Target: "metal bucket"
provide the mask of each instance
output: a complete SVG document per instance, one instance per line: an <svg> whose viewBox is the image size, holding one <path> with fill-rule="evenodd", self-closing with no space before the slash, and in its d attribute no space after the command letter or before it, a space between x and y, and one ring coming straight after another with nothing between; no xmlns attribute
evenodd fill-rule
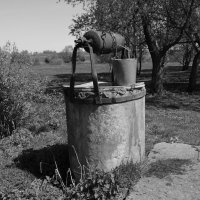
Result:
<svg viewBox="0 0 200 200"><path fill-rule="evenodd" d="M130 58L128 59L112 59L113 75L114 80L114 84L120 86L128 86L136 83L136 79L137 65L137 60L135 59Z"/></svg>

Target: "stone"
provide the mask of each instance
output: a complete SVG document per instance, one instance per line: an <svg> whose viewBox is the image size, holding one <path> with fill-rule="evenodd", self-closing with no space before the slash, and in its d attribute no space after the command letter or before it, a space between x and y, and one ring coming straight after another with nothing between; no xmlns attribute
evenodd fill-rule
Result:
<svg viewBox="0 0 200 200"><path fill-rule="evenodd" d="M198 160L199 158L199 147L192 146L187 144L179 143L172 143L160 142L162 143L155 144L154 148L151 151L148 157L149 161L152 162L158 160L173 159L192 160Z"/></svg>

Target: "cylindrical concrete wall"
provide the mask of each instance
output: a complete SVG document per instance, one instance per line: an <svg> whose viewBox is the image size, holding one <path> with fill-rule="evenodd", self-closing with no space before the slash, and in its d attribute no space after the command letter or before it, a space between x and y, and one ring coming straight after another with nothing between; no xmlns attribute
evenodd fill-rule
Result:
<svg viewBox="0 0 200 200"><path fill-rule="evenodd" d="M67 120L68 137L70 164L72 171L76 174L80 173L79 163L78 162L77 157L72 147L73 145L75 148L81 165L87 166L87 160L92 165L104 170L108 171L118 166L123 162L131 161L135 162L139 162L145 157L145 98L144 96L138 99L133 99L133 100L120 103L99 105L79 103L72 103L69 98L66 92L65 93Z"/></svg>

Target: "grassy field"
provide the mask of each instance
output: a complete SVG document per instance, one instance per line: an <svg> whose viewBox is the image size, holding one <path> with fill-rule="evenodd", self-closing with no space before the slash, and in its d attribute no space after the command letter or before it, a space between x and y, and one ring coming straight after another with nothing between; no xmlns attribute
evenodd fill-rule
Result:
<svg viewBox="0 0 200 200"><path fill-rule="evenodd" d="M141 75L137 77L137 81L144 81L146 85L147 89L146 102L146 126L147 144L149 141L149 132L151 135L151 140L155 139L154 143L160 140L165 140L169 141L170 138L177 136L186 143L200 145L200 141L199 132L200 125L198 122L200 117L199 113L200 109L200 94L198 89L191 96L186 92L189 78L189 71L181 71L181 66L176 63L169 63L167 66L164 79L165 94L161 97L153 96L148 93L151 76L151 63L143 63L143 69ZM51 81L50 87L55 87L60 86L63 84L68 84L71 72L71 64L60 66L51 66L47 65L43 66L36 66L32 69L36 72L49 77ZM90 72L90 67L89 63L77 63L77 82L86 82L91 79ZM110 68L109 64L96 64L95 66L98 73L99 80L107 81L111 80L110 72ZM199 88L200 88L198 84L197 86Z"/></svg>
<svg viewBox="0 0 200 200"><path fill-rule="evenodd" d="M169 142L175 138L189 144L200 145L200 122L199 124L200 116L199 112L200 110L200 104L199 79L198 81L197 90L191 96L186 92L189 78L189 71L181 71L181 66L177 63L168 63L165 74L164 81L165 93L162 97L153 96L147 93L146 98L146 151L149 151L155 143L163 141ZM60 66L51 66L47 65L43 66L34 66L34 71L43 75L47 76L51 79L50 88L59 88L63 84L69 83L69 81L71 70L71 64ZM88 81L91 79L90 72L90 63L77 63L77 81L80 82ZM137 77L137 81L145 81L148 93L151 77L151 70L152 66L151 63L143 63L143 69L141 75ZM96 64L95 66L98 73L99 80L109 81L111 80L109 64Z"/></svg>
<svg viewBox="0 0 200 200"><path fill-rule="evenodd" d="M0 200L1 198L1 192L11 195L24 195L24 199L27 199L27 196L39 190L42 184L42 179L46 176L51 176L54 172L54 162L51 154L55 156L60 172L64 177L69 164L66 154L67 148L67 132L65 116L65 107L63 95L58 93L54 103L51 106L42 104L38 107L38 112L43 113L45 119L49 120L47 113L53 118L58 121L58 127L55 128L42 126L33 134L34 130L21 129L11 136L0 140ZM147 93L146 98L146 154L148 154L154 144L163 141L170 142L175 141L195 145L200 145L200 91L198 90L190 96L186 91L189 75L189 71L182 72L181 67L173 64L167 66L164 80L165 92L163 96L153 96ZM33 71L45 77L48 77L50 81L48 87L49 90L56 90L60 91L60 86L67 83L68 85L71 71L71 64L61 66L45 65L32 67ZM62 192L59 187L54 187L55 183L46 185L48 186L40 193L40 199L57 199L62 196ZM91 79L90 72L90 67L89 63L79 63L77 66L77 82L86 82ZM107 81L111 80L110 71L110 66L107 64L98 64L96 67L98 74L99 80ZM147 92L149 91L149 85L151 78L151 65L146 62L141 74L136 81L144 81L147 88ZM41 175L41 161L43 164ZM56 114L52 111L56 110Z"/></svg>
<svg viewBox="0 0 200 200"><path fill-rule="evenodd" d="M164 81L165 93L162 97L153 96L147 93L146 100L146 148L147 152L151 149L153 144L162 141L168 141L168 142L174 138L189 144L200 145L200 122L199 124L200 116L200 93L198 89L200 89L199 85L197 85L197 90L191 96L186 92L189 78L189 71L181 71L181 66L177 63L168 63L165 74ZM50 77L51 81L50 87L55 88L59 87L63 84L69 83L69 81L71 70L71 63L63 66L34 66L34 71L43 75ZM89 81L90 77L90 63L77 63L77 81L80 82ZM151 63L143 63L143 69L141 75L137 77L137 81L145 81L148 93L151 77L151 70L152 66ZM109 81L111 80L109 64L96 64L95 66L98 73L99 80Z"/></svg>

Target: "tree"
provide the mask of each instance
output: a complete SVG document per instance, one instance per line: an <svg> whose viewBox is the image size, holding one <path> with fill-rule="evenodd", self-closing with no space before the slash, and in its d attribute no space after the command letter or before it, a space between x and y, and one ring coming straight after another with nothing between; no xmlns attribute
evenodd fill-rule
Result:
<svg viewBox="0 0 200 200"><path fill-rule="evenodd" d="M69 63L70 62L72 57L73 47L70 45L66 46L63 50L63 51L58 54L60 58L62 58L64 62L65 63Z"/></svg>
<svg viewBox="0 0 200 200"><path fill-rule="evenodd" d="M194 0L189 1L183 0L179 0L175 1L171 0L149 0L145 1L139 1L140 13L142 21L143 30L146 40L146 42L150 52L153 64L152 77L152 93L162 93L163 89L163 78L166 54L169 49L178 43L181 39L183 35L185 29L188 25L190 20L189 20L194 9Z"/></svg>
<svg viewBox="0 0 200 200"><path fill-rule="evenodd" d="M85 53L82 49L78 49L77 54L77 60L83 62L85 61L85 55L86 51Z"/></svg>
<svg viewBox="0 0 200 200"><path fill-rule="evenodd" d="M85 13L73 19L73 24L70 26L71 30L71 34L76 36L80 36L82 32L85 32L91 29L94 29L104 31L109 31L116 32L121 34L125 37L126 41L126 45L132 49L133 54L134 56L136 51L136 47L138 44L138 39L143 35L139 33L139 27L138 23L139 23L137 16L138 10L136 5L136 1L128 0L125 1L121 0L116 1L110 0L97 0L95 4L92 4L85 9Z"/></svg>
<svg viewBox="0 0 200 200"><path fill-rule="evenodd" d="M141 45L143 44L139 45L138 50L138 61L137 66L138 64L137 69L137 75L140 75L141 73L142 67L142 63L144 56L146 52L146 45Z"/></svg>
<svg viewBox="0 0 200 200"><path fill-rule="evenodd" d="M44 92L46 89L46 82L44 78L40 79L37 74L34 74L28 66L30 65L30 61L24 58L24 54L27 55L27 52L20 53L17 48L8 42L3 48L0 48L0 139L5 136L11 135L13 131L18 127L25 123L28 118L34 114L34 110L32 105L42 100Z"/></svg>
<svg viewBox="0 0 200 200"><path fill-rule="evenodd" d="M193 47L193 46L189 40L184 38L182 42L181 42L173 48L171 48L168 52L169 58L170 56L170 61L175 62L180 62L178 63L182 64L182 71L188 70L189 68L190 62L192 61L194 48Z"/></svg>
<svg viewBox="0 0 200 200"><path fill-rule="evenodd" d="M71 28L71 33L74 34L89 27L101 30L111 31L120 33L125 36L128 47L130 45L134 54L136 47L135 46L139 45L144 38L150 52L153 64L152 75L152 93L162 93L163 89L163 80L165 61L167 51L181 40L185 29L188 27L191 16L194 10L195 3L199 0L127 0L100 0L92 1L93 3L89 0L72 0L74 1L64 0L69 3L82 2L91 3L86 13L85 13L74 20L74 24Z"/></svg>
<svg viewBox="0 0 200 200"><path fill-rule="evenodd" d="M188 37L192 43L193 46L195 51L195 55L193 61L190 75L189 79L188 92L190 92L190 93L194 91L196 84L197 77L198 73L197 72L198 66L200 63L200 8L198 7L200 3L199 1L199 3L196 7L195 11L193 14L191 19L189 28L185 30L185 32Z"/></svg>
<svg viewBox="0 0 200 200"><path fill-rule="evenodd" d="M183 45L183 51L182 62L183 66L182 71L188 70L190 63L192 59L193 53L193 45L191 43L187 43Z"/></svg>

